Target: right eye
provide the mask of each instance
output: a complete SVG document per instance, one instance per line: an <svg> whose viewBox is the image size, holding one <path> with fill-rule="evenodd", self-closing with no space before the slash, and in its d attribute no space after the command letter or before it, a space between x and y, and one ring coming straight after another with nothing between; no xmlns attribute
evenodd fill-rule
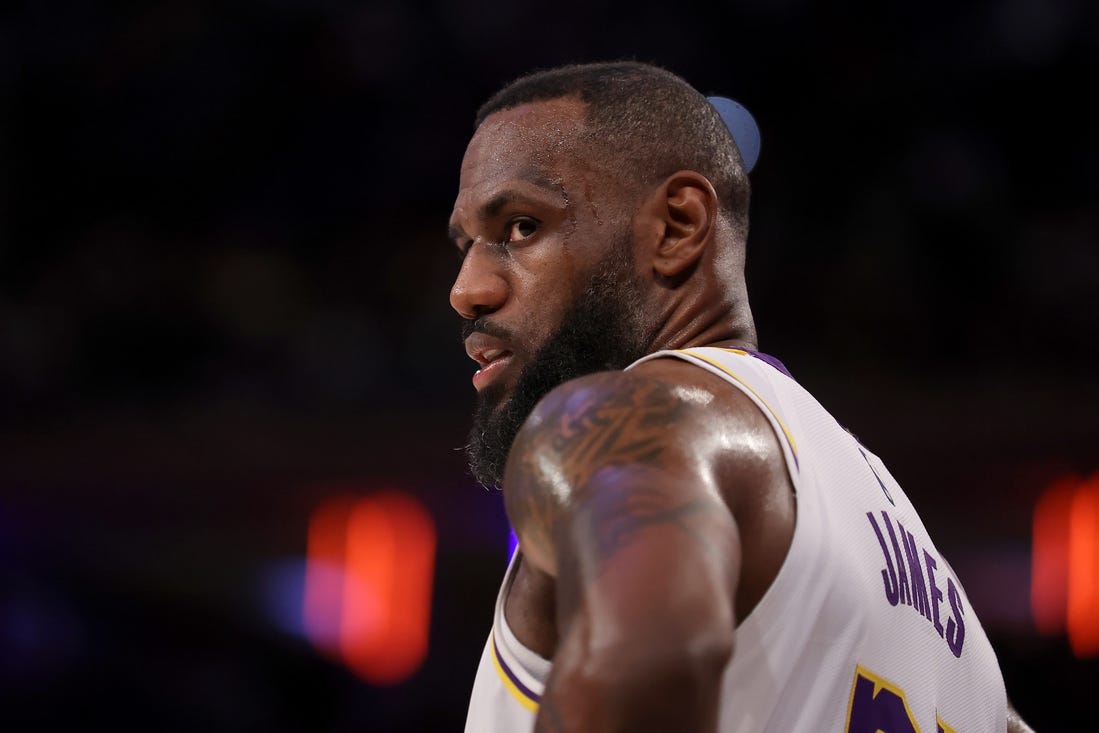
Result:
<svg viewBox="0 0 1099 733"><path fill-rule="evenodd" d="M525 240L534 234L538 228L538 221L527 217L521 217L512 220L507 224L505 242L512 242Z"/></svg>

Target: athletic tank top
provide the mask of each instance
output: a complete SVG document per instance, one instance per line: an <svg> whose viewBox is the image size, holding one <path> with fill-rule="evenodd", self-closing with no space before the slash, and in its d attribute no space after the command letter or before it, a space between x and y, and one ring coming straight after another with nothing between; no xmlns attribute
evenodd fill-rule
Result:
<svg viewBox="0 0 1099 733"><path fill-rule="evenodd" d="M722 377L746 394L768 419L778 437L796 493L797 515L792 543L778 575L753 611L737 625L734 653L723 675L718 731L724 733L827 731L861 733L1004 733L1007 699L997 658L955 573L937 550L911 502L880 460L847 431L770 356L732 349L698 348L653 354L637 362L674 356ZM511 560L496 605L494 622L476 675L466 725L467 733L531 731L551 662L520 645L504 619L504 601L517 565Z"/></svg>

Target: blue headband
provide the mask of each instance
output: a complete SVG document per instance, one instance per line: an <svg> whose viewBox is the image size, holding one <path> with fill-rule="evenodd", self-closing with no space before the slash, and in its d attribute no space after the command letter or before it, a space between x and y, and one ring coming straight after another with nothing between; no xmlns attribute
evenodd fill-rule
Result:
<svg viewBox="0 0 1099 733"><path fill-rule="evenodd" d="M746 172L750 172L758 161L761 145L761 139L759 127L750 113L744 106L729 98L718 96L709 96L708 100L715 108L728 128L740 153Z"/></svg>

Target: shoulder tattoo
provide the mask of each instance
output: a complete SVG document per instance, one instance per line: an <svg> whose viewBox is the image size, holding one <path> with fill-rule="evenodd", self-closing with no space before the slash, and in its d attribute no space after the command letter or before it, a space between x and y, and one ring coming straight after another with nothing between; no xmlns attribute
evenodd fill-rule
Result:
<svg viewBox="0 0 1099 733"><path fill-rule="evenodd" d="M520 533L537 542L551 542L560 518L567 513L584 525L583 535L594 540L597 557L608 560L646 528L666 524L694 533L691 526L702 512L711 512L719 500L707 492L685 492L675 485L675 478L689 471L689 459L677 446L676 431L690 408L664 382L622 373L596 374L551 393L524 427L512 447L505 484L505 495L509 517Z"/></svg>

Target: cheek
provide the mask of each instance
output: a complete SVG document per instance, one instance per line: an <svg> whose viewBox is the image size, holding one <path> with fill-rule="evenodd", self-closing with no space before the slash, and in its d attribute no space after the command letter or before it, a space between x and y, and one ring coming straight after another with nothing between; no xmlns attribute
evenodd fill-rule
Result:
<svg viewBox="0 0 1099 733"><path fill-rule="evenodd" d="M555 293L551 289L547 291L532 291L524 306L522 314L514 328L515 343L521 359L529 359L536 355L558 327L565 309L559 293Z"/></svg>
<svg viewBox="0 0 1099 733"><path fill-rule="evenodd" d="M525 262L517 258L517 266L513 274L512 296L518 306L519 314L515 334L528 354L533 354L555 331L576 297L577 278L572 257L567 254L554 258L528 257Z"/></svg>

